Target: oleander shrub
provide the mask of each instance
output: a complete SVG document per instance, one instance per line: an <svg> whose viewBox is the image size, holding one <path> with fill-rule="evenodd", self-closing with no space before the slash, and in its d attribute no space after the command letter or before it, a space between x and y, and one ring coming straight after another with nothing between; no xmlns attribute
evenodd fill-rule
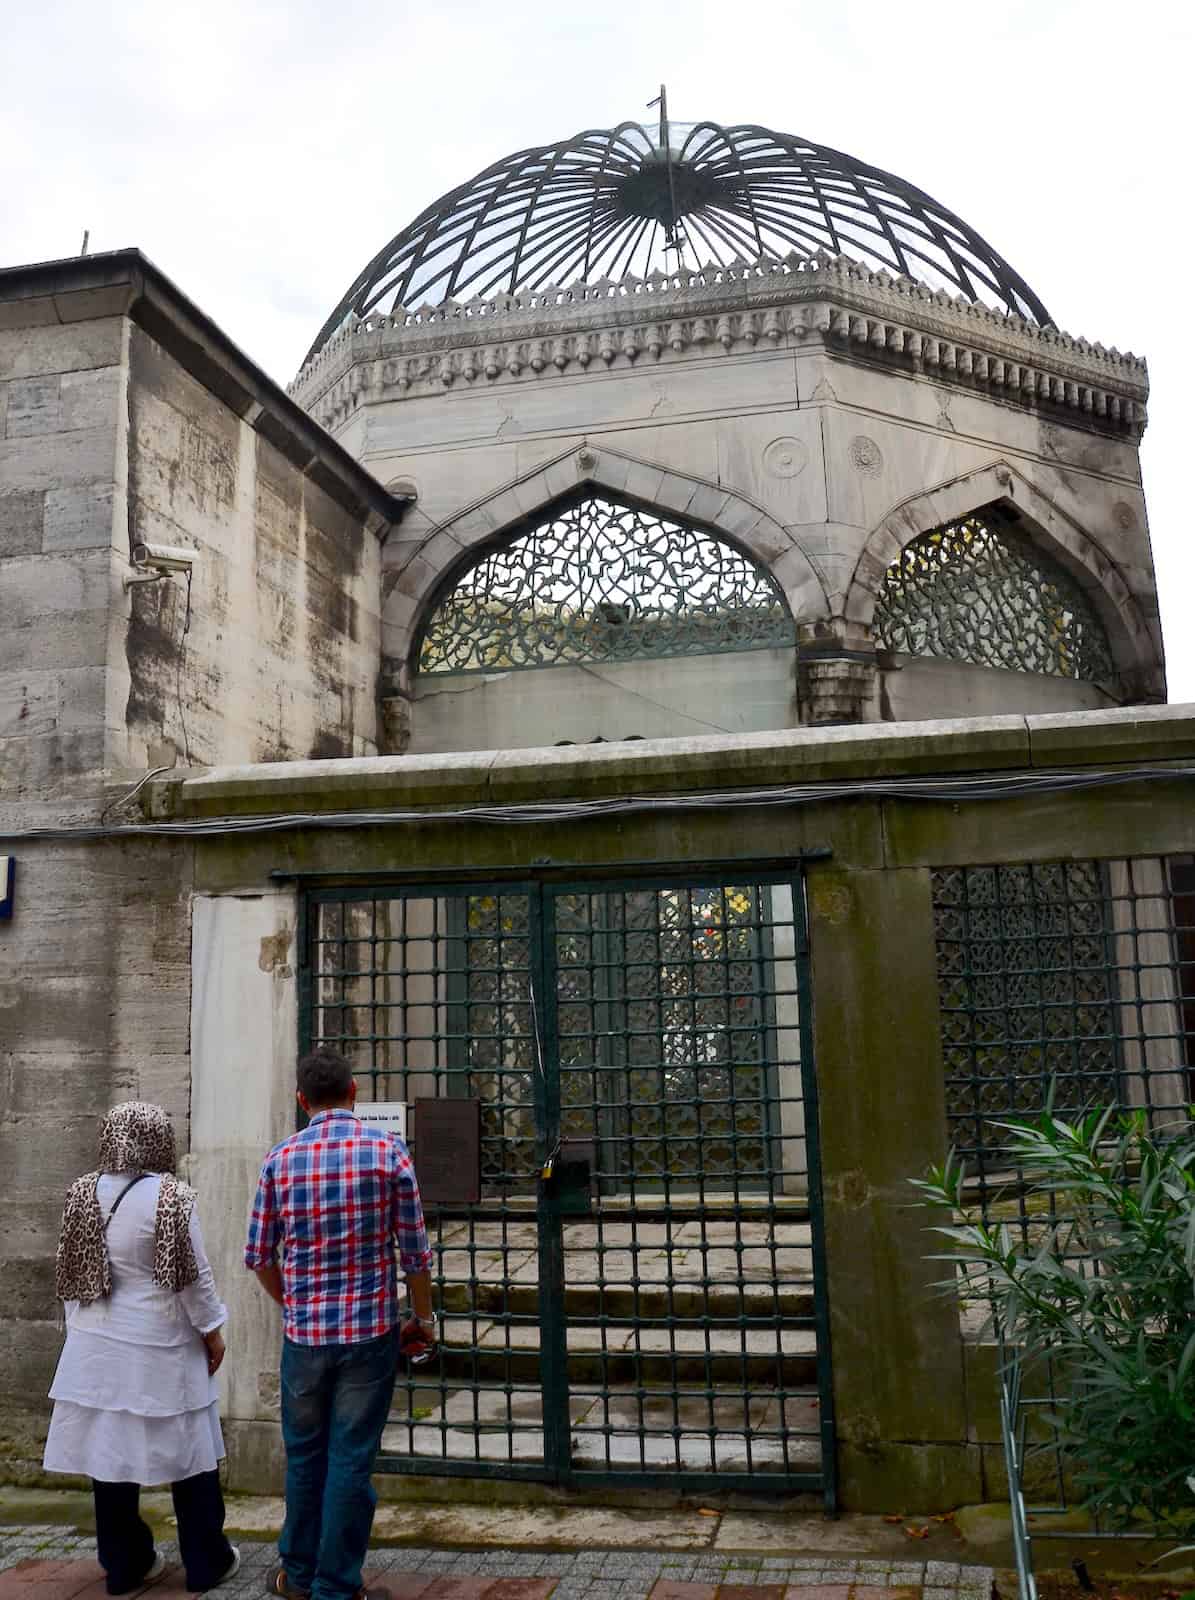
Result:
<svg viewBox="0 0 1195 1600"><path fill-rule="evenodd" d="M1144 1115L1107 1108L1067 1121L1049 1109L1035 1120L1000 1122L1010 1172L1018 1173L1015 1206L970 1204L964 1167L954 1154L915 1186L940 1212L932 1231L946 1244L935 1256L953 1268L943 1287L967 1303L985 1307L1004 1346L1019 1353L1028 1378L1050 1366L1057 1402L1045 1415L1065 1473L1088 1512L1113 1529L1149 1522L1185 1538L1195 1530L1195 1349L1195 1125L1187 1115L1172 1127L1151 1132ZM998 1219L1001 1210L1016 1210L1016 1225Z"/></svg>

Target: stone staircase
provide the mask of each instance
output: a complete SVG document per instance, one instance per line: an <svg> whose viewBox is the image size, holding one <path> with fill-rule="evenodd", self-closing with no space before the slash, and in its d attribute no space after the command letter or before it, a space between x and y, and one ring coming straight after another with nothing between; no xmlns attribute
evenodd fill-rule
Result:
<svg viewBox="0 0 1195 1600"><path fill-rule="evenodd" d="M743 1224L706 1225L696 1261L671 1238L662 1241L670 1275L658 1274L654 1240L635 1239L622 1267L636 1260L639 1272L610 1282L568 1281L563 1295L572 1465L617 1470L716 1470L730 1472L816 1470L820 1456L813 1284L808 1274L808 1227L795 1220L779 1248L772 1228L768 1254L780 1260L774 1282L747 1279L740 1262L758 1243L743 1244ZM502 1252L486 1250L474 1232L469 1241L469 1275L447 1276L441 1289L442 1343L434 1367L400 1380L382 1452L434 1460L535 1463L544 1451L540 1288L532 1262L518 1259L528 1241L504 1236ZM566 1233L566 1273L571 1281L591 1265L581 1230L573 1228L571 1259ZM734 1254L736 1284L705 1277L713 1254ZM735 1251L709 1241L710 1226L736 1227ZM603 1239L601 1254L608 1267L615 1251Z"/></svg>

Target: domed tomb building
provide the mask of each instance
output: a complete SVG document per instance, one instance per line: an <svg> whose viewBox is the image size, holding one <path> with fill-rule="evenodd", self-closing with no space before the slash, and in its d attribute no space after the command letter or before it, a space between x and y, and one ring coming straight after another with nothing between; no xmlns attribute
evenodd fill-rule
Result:
<svg viewBox="0 0 1195 1600"><path fill-rule="evenodd" d="M1138 455L1148 389L1144 361L1060 332L1037 294L977 231L919 189L852 157L767 128L662 122L587 132L498 162L424 211L368 262L318 335L291 392L377 479L417 500L384 547L382 749L430 752L771 729L816 724L1097 708L1165 699L1162 645Z"/></svg>

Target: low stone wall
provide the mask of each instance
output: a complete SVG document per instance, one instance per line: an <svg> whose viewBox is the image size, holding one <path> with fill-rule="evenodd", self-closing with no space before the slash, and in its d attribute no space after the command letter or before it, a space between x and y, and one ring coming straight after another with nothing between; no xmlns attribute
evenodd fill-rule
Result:
<svg viewBox="0 0 1195 1600"><path fill-rule="evenodd" d="M38 1083L53 1083L59 1117L26 1118L29 1095L44 1112L46 1090L18 1085L16 1013L6 1036L3 1207L9 1260L22 1260L25 1288L3 1319L3 1473L33 1475L55 1342L48 1270L55 1197L74 1172L58 1130L74 1118L92 1125L108 1099L128 1090L155 1094L182 1115L182 1055L159 1056L171 1082L155 1080L134 1028L150 1028L158 1042L189 1033L191 1165L218 1280L231 1309L224 1406L231 1483L240 1488L278 1486L282 1457L276 1418L277 1318L239 1261L255 1168L267 1146L293 1128L291 1085L296 1036L298 890L304 881L421 879L451 870L510 876L779 863L816 851L806 865L841 1503L852 1510L932 1510L1000 1495L1002 1480L986 1354L964 1343L955 1311L935 1293L923 1212L910 1202L909 1179L943 1156L947 1143L931 884L934 868L968 863L1033 862L1195 852L1195 709L1161 708L562 749L226 768L156 781L146 804L147 839L10 846L35 863L28 875L70 920L69 875L80 860L120 905L111 1008L123 1043L90 1078L47 1042ZM580 803L532 826L499 808L548 801ZM787 804L744 804L743 790L790 788ZM990 781L1029 775L1045 786L1000 795ZM911 780L936 781L936 793L900 791ZM1119 781L1086 788L1096 770Z"/></svg>

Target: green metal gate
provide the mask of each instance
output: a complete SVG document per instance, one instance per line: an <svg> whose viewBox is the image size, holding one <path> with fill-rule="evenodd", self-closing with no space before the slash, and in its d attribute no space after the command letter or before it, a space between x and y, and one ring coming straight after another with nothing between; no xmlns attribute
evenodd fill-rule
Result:
<svg viewBox="0 0 1195 1600"><path fill-rule="evenodd" d="M658 1484L821 1493L834 1506L834 1447L803 880L736 869L733 873L577 883L547 881L311 888L304 896L300 982L300 1048L326 1042L351 1058L363 1099L415 1101L460 1096L481 1101L481 1201L428 1206L444 1335L436 1370L400 1380L378 1467L384 1470L521 1477L571 1484Z"/></svg>

